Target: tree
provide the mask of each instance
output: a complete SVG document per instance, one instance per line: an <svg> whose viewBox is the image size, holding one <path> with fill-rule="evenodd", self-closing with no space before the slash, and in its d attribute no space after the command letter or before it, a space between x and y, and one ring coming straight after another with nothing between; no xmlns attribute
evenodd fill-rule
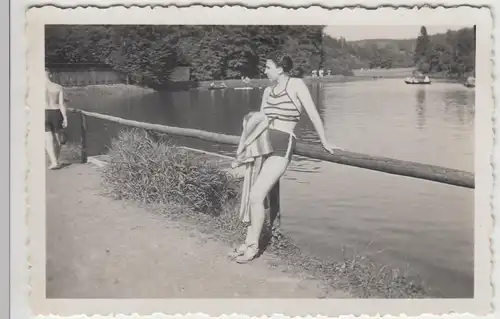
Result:
<svg viewBox="0 0 500 319"><path fill-rule="evenodd" d="M414 63L418 65L420 63L421 63L426 60L430 49L430 40L425 26L422 26L420 31L420 35L417 37L415 50L414 53Z"/></svg>

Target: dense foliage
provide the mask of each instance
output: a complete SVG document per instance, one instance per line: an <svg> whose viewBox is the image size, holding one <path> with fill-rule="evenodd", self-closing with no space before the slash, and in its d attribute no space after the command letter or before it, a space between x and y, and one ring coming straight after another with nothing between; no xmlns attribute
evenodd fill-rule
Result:
<svg viewBox="0 0 500 319"><path fill-rule="evenodd" d="M471 28L465 28L455 31L449 31L444 34L429 36L425 27L422 27L420 34L416 41L416 46L414 54L414 62L418 70L424 73L436 73L441 72L449 76L462 76L475 71L475 27Z"/></svg>
<svg viewBox="0 0 500 319"><path fill-rule="evenodd" d="M336 39L324 34L322 26L178 26L133 25L51 25L46 27L46 63L58 63L95 62L108 64L116 70L128 74L131 81L148 84L158 84L167 81L171 72L175 66L190 65L192 80L230 79L245 76L253 78L263 77L264 63L270 52L280 51L288 53L293 58L295 75L300 76L320 68L331 70L333 74L350 74L352 69L365 68L416 67L423 72L443 72L450 75L467 73L474 69L474 29L449 30L446 34L429 36L423 26L421 34L416 40L387 40L383 39L349 42L342 38Z"/></svg>
<svg viewBox="0 0 500 319"><path fill-rule="evenodd" d="M328 68L330 63L333 69L340 68L351 70L353 69L366 68L370 69L375 68L392 68L413 67L412 56L412 45L414 40L373 39L367 40L362 40L349 42L342 38L338 39L327 37L324 42L325 58ZM412 42L409 46L408 41Z"/></svg>
<svg viewBox="0 0 500 319"><path fill-rule="evenodd" d="M446 76L461 76L475 71L475 27L471 28L464 28L454 31L450 30L442 34L428 35L427 30L424 25L420 31L420 33L416 39L377 39L363 40L347 43L346 49L356 58L351 60L356 67L373 68L414 67L422 73L442 73Z"/></svg>
<svg viewBox="0 0 500 319"><path fill-rule="evenodd" d="M190 65L192 72L192 79L203 80L229 78L238 78L242 76L257 77L263 76L264 61L270 52L283 51L289 53L294 61L296 73L308 72L319 66L321 52L322 26L149 26L78 26L47 26L46 31L46 58L48 63L100 62L108 64L117 70L131 75L135 81L160 83L165 81L174 67L180 65Z"/></svg>

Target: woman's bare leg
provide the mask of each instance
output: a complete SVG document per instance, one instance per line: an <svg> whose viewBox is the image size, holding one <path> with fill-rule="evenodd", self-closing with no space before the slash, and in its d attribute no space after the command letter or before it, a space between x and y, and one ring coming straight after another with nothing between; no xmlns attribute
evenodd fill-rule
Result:
<svg viewBox="0 0 500 319"><path fill-rule="evenodd" d="M250 201L251 207L250 211L251 215L251 225L248 230L247 241L246 245L255 245L258 249L260 237L265 219L265 212L264 201L271 190L276 183L284 173L290 161L284 157L272 156L265 161L261 170L255 182L252 187L250 195Z"/></svg>

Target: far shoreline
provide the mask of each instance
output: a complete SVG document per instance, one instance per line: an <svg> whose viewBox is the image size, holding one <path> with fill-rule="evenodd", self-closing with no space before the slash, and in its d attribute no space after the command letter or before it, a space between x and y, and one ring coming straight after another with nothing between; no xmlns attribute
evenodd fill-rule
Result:
<svg viewBox="0 0 500 319"><path fill-rule="evenodd" d="M252 88L261 90L272 84L270 80L265 78L255 78L246 83L240 79L215 80L197 81L195 86L189 87L182 89L155 89L137 84L126 84L122 83L112 84L94 84L82 86L78 86L64 87L68 101L75 97L101 95L127 97L134 97L159 92L200 91L209 90L212 83L216 86L215 90ZM400 79L402 82L406 76L401 74L389 75L377 75L375 72L373 75L369 74L357 75L338 75L324 76L323 78L308 76L302 78L307 85L312 85L328 83L341 83L365 81L372 81L388 79ZM463 84L465 80L461 78L445 76L441 74L429 74L431 81L435 83L450 83ZM227 85L224 89L219 87L223 84Z"/></svg>
<svg viewBox="0 0 500 319"><path fill-rule="evenodd" d="M342 75L336 75L332 76L326 76L322 78L312 78L311 76L303 77L302 78L306 84L340 83L366 81L372 81L388 79L399 79L404 82L405 76L381 76L359 75L350 75L346 76ZM198 86L190 90L205 90L209 88L212 82L217 87L223 83L225 83L228 89L240 88L244 87L261 88L271 85L271 81L267 79L255 79L251 79L251 81L248 85L239 79L203 81L198 82ZM431 73L429 76L432 82L439 83L452 83L463 84L464 80L461 78L438 76L434 77Z"/></svg>

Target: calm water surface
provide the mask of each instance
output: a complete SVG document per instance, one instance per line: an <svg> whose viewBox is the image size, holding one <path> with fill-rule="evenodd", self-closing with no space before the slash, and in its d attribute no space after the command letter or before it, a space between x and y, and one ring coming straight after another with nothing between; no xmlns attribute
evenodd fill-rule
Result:
<svg viewBox="0 0 500 319"><path fill-rule="evenodd" d="M371 256L372 260L403 269L408 265L432 287L435 295L446 297L473 297L473 240L474 205L473 190L301 158L296 156L282 182L282 227L304 250L322 257L343 258L343 250L348 255L358 251ZM325 126L327 136L331 142L351 151L444 166L473 172L474 126L474 91L459 84L437 83L427 86L407 85L400 79L318 84L309 86ZM241 119L249 110L259 110L262 90L199 91L168 93L157 93L144 97L132 99L101 97L98 103L85 102L71 106L146 122L193 128L236 135L241 133ZM89 145L93 154L101 153L120 127L100 120L89 120ZM304 117L298 127L297 134L301 142L318 143L318 137L309 119ZM188 139L176 139L189 146L233 155L234 148Z"/></svg>

